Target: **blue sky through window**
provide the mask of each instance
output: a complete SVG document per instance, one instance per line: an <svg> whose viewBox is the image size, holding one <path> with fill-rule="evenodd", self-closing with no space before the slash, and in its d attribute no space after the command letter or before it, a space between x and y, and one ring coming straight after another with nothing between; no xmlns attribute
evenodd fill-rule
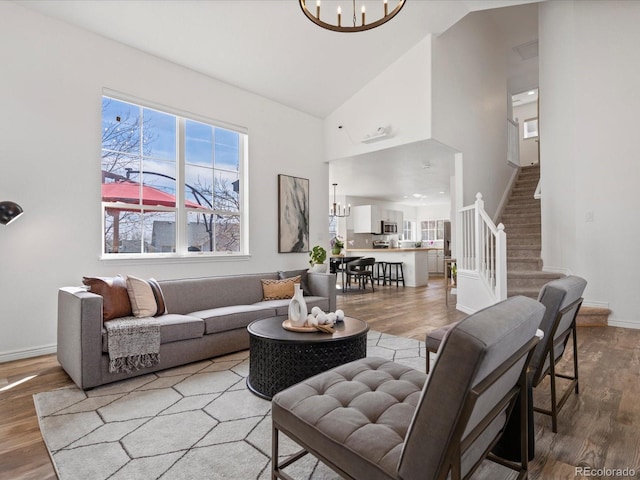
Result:
<svg viewBox="0 0 640 480"><path fill-rule="evenodd" d="M103 149L123 151L130 159L126 163L126 167L136 170L158 173L176 178L177 116L103 96L102 122L103 134ZM186 139L185 137L186 184L212 186L215 178L223 178L227 181L234 181L238 179L239 165L240 134L236 132L185 118ZM142 180L144 184L156 187L175 195L175 183L158 175L144 174ZM117 167L111 171L120 175L125 175L125 167ZM188 199L194 201L193 195L187 190L186 194ZM130 178L135 181L140 181L140 177L135 174ZM111 132L107 137L104 132Z"/></svg>

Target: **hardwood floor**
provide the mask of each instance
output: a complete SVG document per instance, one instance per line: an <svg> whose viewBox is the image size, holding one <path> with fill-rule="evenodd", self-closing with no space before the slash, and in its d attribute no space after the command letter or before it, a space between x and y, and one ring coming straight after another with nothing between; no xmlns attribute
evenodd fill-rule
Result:
<svg viewBox="0 0 640 480"><path fill-rule="evenodd" d="M635 469L635 475L593 475L589 478L640 478L640 350L640 331L610 327L581 327L578 331L580 379L580 395L572 395L561 411L558 434L552 433L550 418L535 414L536 458L530 463L529 478L545 480L587 478L587 475L576 474L576 467L599 469ZM40 434L32 397L34 393L55 389L73 383L58 364L54 354L0 364L0 389L31 376L35 376L0 393L0 479L56 479L55 474ZM455 296L451 297L447 308L444 299L445 290L441 279L435 278L425 287L416 288L376 287L376 292L338 294L338 306L348 314L368 321L373 330L422 340L428 331L463 318L464 314L455 310ZM516 478L509 470L492 466L480 470L474 479ZM534 390L535 403L543 403L548 396L548 381Z"/></svg>

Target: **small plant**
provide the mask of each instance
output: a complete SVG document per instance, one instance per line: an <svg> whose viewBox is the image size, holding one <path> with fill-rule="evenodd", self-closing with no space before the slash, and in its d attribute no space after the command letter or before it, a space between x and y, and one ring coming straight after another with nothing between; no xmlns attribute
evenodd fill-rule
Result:
<svg viewBox="0 0 640 480"><path fill-rule="evenodd" d="M332 251L333 255L338 255L344 247L344 241L342 237L340 236L336 236L331 239L330 244Z"/></svg>
<svg viewBox="0 0 640 480"><path fill-rule="evenodd" d="M327 254L325 249L319 245L315 245L309 253L310 258L309 263L312 266L318 264L322 264L325 262Z"/></svg>

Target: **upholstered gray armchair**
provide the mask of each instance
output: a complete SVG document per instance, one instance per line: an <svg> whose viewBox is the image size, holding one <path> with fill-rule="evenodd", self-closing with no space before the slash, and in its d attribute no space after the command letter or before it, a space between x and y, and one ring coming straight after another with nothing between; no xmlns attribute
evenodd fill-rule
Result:
<svg viewBox="0 0 640 480"><path fill-rule="evenodd" d="M283 469L310 452L345 478L356 479L457 479L469 477L487 456L519 472L519 479L527 475L527 431L526 408L520 408L521 461L517 463L496 458L489 453L501 436L514 404L527 401L526 368L538 339L535 335L545 309L539 302L525 297L513 297L468 317L452 328L443 342L439 359L429 376L422 372L381 358L370 357L346 364L310 378L275 395L272 401L273 436L272 478L292 479ZM279 461L279 433L284 434L303 448L301 452Z"/></svg>
<svg viewBox="0 0 640 480"><path fill-rule="evenodd" d="M534 406L534 411L551 416L553 432L557 432L557 424L558 412L567 400L572 390L579 394L578 371L578 356L576 330L576 318L582 302L582 296L587 284L586 280L577 276L568 276L547 283L541 289L538 296L538 301L547 308L540 327L544 334L542 341L538 344L533 355L530 366L531 383L534 387L540 384L548 374L550 378L551 402L551 409ZM434 330L426 335L426 371L429 371L430 365L438 352L440 344L447 333L455 324ZM561 360L570 336L572 337L573 355L573 374L560 374L555 371L556 364ZM556 380L557 377L570 380L570 383L558 400Z"/></svg>
<svg viewBox="0 0 640 480"><path fill-rule="evenodd" d="M546 335L537 346L532 357L530 367L531 382L534 387L540 384L545 377L549 374L551 395L551 408L547 409L534 405L534 411L551 416L553 432L557 432L558 412L567 400L572 390L579 394L578 371L578 355L576 331L576 318L582 302L582 296L587 284L586 280L577 276L569 276L550 282L544 285L539 294L538 300L547 308L540 327ZM556 364L561 360L570 336L572 337L573 357L573 374L562 374L555 371ZM571 381L558 400L556 380L558 377Z"/></svg>

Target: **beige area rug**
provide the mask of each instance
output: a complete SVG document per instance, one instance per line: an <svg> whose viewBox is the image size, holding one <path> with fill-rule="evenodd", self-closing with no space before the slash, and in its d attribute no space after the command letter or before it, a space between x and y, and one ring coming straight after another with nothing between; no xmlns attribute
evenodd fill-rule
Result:
<svg viewBox="0 0 640 480"><path fill-rule="evenodd" d="M248 351L234 354L159 372L111 384L84 392L75 386L33 395L42 434L60 480L68 480L200 479L265 480L270 478L271 432L270 402L254 395L246 387L246 378L249 372ZM425 367L425 344L416 340L369 332L367 355L391 359L423 371ZM336 479L341 478L312 456L308 455L286 470L297 479ZM286 438L281 444L280 454L287 456L300 449Z"/></svg>

